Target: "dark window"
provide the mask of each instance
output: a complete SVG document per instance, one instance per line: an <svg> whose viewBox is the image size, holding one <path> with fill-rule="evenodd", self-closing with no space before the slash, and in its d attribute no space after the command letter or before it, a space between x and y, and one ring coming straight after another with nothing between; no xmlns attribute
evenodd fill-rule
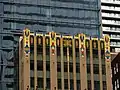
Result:
<svg viewBox="0 0 120 90"><path fill-rule="evenodd" d="M36 59L42 61L43 59L43 47L39 46L39 48L37 45L37 56L39 57Z"/></svg>
<svg viewBox="0 0 120 90"><path fill-rule="evenodd" d="M68 61L73 62L73 54L72 47L69 47L69 58L70 60Z"/></svg>
<svg viewBox="0 0 120 90"><path fill-rule="evenodd" d="M71 48L70 46L69 51L69 55L72 56L73 56L72 46Z"/></svg>
<svg viewBox="0 0 120 90"><path fill-rule="evenodd" d="M46 88L50 88L50 78L47 78L47 83L46 81L47 85Z"/></svg>
<svg viewBox="0 0 120 90"><path fill-rule="evenodd" d="M74 86L72 78L70 81L70 90L74 90Z"/></svg>
<svg viewBox="0 0 120 90"><path fill-rule="evenodd" d="M103 90L107 90L106 83L106 81L103 81Z"/></svg>
<svg viewBox="0 0 120 90"><path fill-rule="evenodd" d="M34 61L32 60L30 60L30 70L34 70Z"/></svg>
<svg viewBox="0 0 120 90"><path fill-rule="evenodd" d="M67 47L63 47L63 52L66 57L67 55Z"/></svg>
<svg viewBox="0 0 120 90"><path fill-rule="evenodd" d="M77 80L77 90L81 90L80 87L80 80Z"/></svg>
<svg viewBox="0 0 120 90"><path fill-rule="evenodd" d="M40 36L41 37L37 36L37 45L38 47L42 47L43 45L43 38L44 37Z"/></svg>
<svg viewBox="0 0 120 90"><path fill-rule="evenodd" d="M58 89L63 89L60 87L62 87L61 83L61 79L58 79Z"/></svg>
<svg viewBox="0 0 120 90"><path fill-rule="evenodd" d="M69 63L69 68L70 72L73 72L73 63Z"/></svg>
<svg viewBox="0 0 120 90"><path fill-rule="evenodd" d="M43 61L37 61L37 70L41 70L42 72L43 68ZM34 72L34 60L30 60L30 70L33 70Z"/></svg>
<svg viewBox="0 0 120 90"><path fill-rule="evenodd" d="M93 58L96 59L97 58L98 60L98 50L93 50Z"/></svg>
<svg viewBox="0 0 120 90"><path fill-rule="evenodd" d="M64 62L64 72L67 72L68 70L68 63L66 62Z"/></svg>
<svg viewBox="0 0 120 90"><path fill-rule="evenodd" d="M35 53L33 53L34 51L34 46L32 44L30 47L30 53L33 54Z"/></svg>
<svg viewBox="0 0 120 90"><path fill-rule="evenodd" d="M93 57L95 61L97 57L98 59L98 41L96 40L92 40L92 44L93 52Z"/></svg>
<svg viewBox="0 0 120 90"><path fill-rule="evenodd" d="M46 55L50 55L50 47L48 46L46 46Z"/></svg>
<svg viewBox="0 0 120 90"><path fill-rule="evenodd" d="M46 70L49 71L50 71L50 61L46 61Z"/></svg>
<svg viewBox="0 0 120 90"><path fill-rule="evenodd" d="M105 55L104 52L106 51L102 50L101 51L101 59L105 59Z"/></svg>
<svg viewBox="0 0 120 90"><path fill-rule="evenodd" d="M59 51L61 51L59 46L58 48L57 46L57 57L58 55L59 57L61 52Z"/></svg>
<svg viewBox="0 0 120 90"><path fill-rule="evenodd" d="M43 78L38 78L38 88L43 88ZM33 83L34 83L34 82L33 81Z"/></svg>
<svg viewBox="0 0 120 90"><path fill-rule="evenodd" d="M79 57L79 48L75 48L75 51L76 57Z"/></svg>
<svg viewBox="0 0 120 90"><path fill-rule="evenodd" d="M7 88L13 88L14 87L14 83L16 82L8 82L10 83L7 82L6 84Z"/></svg>
<svg viewBox="0 0 120 90"><path fill-rule="evenodd" d="M39 46L37 46L37 54L43 54L43 47Z"/></svg>
<svg viewBox="0 0 120 90"><path fill-rule="evenodd" d="M94 73L95 74L99 74L99 64L94 64L93 67L94 71L93 69Z"/></svg>
<svg viewBox="0 0 120 90"><path fill-rule="evenodd" d="M67 59L67 47L63 47L63 53L65 62Z"/></svg>
<svg viewBox="0 0 120 90"><path fill-rule="evenodd" d="M94 90L100 90L100 81L94 81Z"/></svg>
<svg viewBox="0 0 120 90"><path fill-rule="evenodd" d="M3 40L14 40L14 37L12 36L3 36Z"/></svg>
<svg viewBox="0 0 120 90"><path fill-rule="evenodd" d="M56 51L57 49L57 61L60 62L61 60L61 56L60 58L61 54L61 48L59 47L57 47Z"/></svg>
<svg viewBox="0 0 120 90"><path fill-rule="evenodd" d="M89 64L90 64L90 44L89 40L86 40L86 63Z"/></svg>
<svg viewBox="0 0 120 90"><path fill-rule="evenodd" d="M90 64L87 64L87 73L90 73Z"/></svg>
<svg viewBox="0 0 120 90"><path fill-rule="evenodd" d="M90 58L90 51L88 50L86 50L86 57L89 58Z"/></svg>
<svg viewBox="0 0 120 90"><path fill-rule="evenodd" d="M79 53L79 48L75 48L76 62L79 63L80 62Z"/></svg>
<svg viewBox="0 0 120 90"><path fill-rule="evenodd" d="M78 0L53 0L51 1L56 1L65 2L78 3L86 4L86 6L89 2L90 5L88 6L92 6L92 4L97 5L96 1L89 1L85 0L87 1L81 0L82 1Z"/></svg>
<svg viewBox="0 0 120 90"><path fill-rule="evenodd" d="M76 63L76 73L79 73L80 71L80 63Z"/></svg>
<svg viewBox="0 0 120 90"><path fill-rule="evenodd" d="M59 62L57 62L57 72L61 72L61 63Z"/></svg>
<svg viewBox="0 0 120 90"><path fill-rule="evenodd" d="M30 83L31 87L34 87L34 77L31 77L30 79Z"/></svg>
<svg viewBox="0 0 120 90"><path fill-rule="evenodd" d="M37 61L37 70L41 70L42 72L43 68L43 61Z"/></svg>
<svg viewBox="0 0 120 90"><path fill-rule="evenodd" d="M105 65L102 65L102 74L104 74L105 76L106 72Z"/></svg>
<svg viewBox="0 0 120 90"><path fill-rule="evenodd" d="M91 85L91 81L89 79L88 84L88 90L92 90Z"/></svg>
<svg viewBox="0 0 120 90"><path fill-rule="evenodd" d="M64 88L67 89L68 89L68 79L64 79Z"/></svg>

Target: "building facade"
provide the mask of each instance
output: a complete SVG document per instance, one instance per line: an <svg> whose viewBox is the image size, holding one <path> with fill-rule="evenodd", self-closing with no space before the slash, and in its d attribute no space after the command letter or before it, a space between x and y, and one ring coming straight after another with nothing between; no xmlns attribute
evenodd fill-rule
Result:
<svg viewBox="0 0 120 90"><path fill-rule="evenodd" d="M68 34L84 33L88 35L88 34L92 36L101 35L100 28L101 24L100 17L100 0L0 0L0 90L9 90L7 89L14 90L18 90L17 88L17 84L19 80L18 75L18 59L19 58L15 57L19 55L15 52L18 52L19 37L22 32L23 28L26 27L30 28L32 32L40 32L44 33L49 31L53 31L58 32L63 34L70 33Z"/></svg>
<svg viewBox="0 0 120 90"><path fill-rule="evenodd" d="M1 0L0 3L0 20L1 18L0 29L3 31L19 31L24 29L24 27L28 26L31 30L36 31L45 32L52 31L64 33L74 34L78 33L78 32L87 34L88 35L97 35L97 36L101 34L100 29L101 22L100 19L100 0L91 0L93 1L87 0L81 0L83 1L75 0L33 0Z"/></svg>
<svg viewBox="0 0 120 90"><path fill-rule="evenodd" d="M113 90L119 90L120 88L120 64L119 57L120 59L120 54L119 52L117 56L116 54L116 57L112 60L111 64L112 68L112 80Z"/></svg>
<svg viewBox="0 0 120 90"><path fill-rule="evenodd" d="M97 38L87 37L83 34L78 34L73 36L67 35L62 35L54 32L50 32L45 34L33 33L30 32L30 30L26 29L20 39L19 44L19 90L37 90L35 89L42 90L112 90L111 71L111 67L110 46L110 38L106 35L103 40L103 38Z"/></svg>
<svg viewBox="0 0 120 90"><path fill-rule="evenodd" d="M118 0L101 0L101 4L102 14L102 20L103 30L103 34L109 34L110 36L110 42L111 42L110 44L111 48L111 52L120 52L120 35L119 30L120 32L120 25L119 27L120 21L120 1Z"/></svg>

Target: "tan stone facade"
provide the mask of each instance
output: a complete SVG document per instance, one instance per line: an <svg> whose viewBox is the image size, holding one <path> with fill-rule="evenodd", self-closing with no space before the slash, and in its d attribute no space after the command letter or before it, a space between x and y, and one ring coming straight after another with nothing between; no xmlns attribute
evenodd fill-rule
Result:
<svg viewBox="0 0 120 90"><path fill-rule="evenodd" d="M35 33L30 33L30 30L26 29L25 28L23 35L20 39L19 44L19 86L20 90L72 90L112 90L111 71L111 64L110 49L109 44L110 46L110 42L109 36L106 36L102 39L87 37L83 34L78 34L74 36L65 35L61 35L54 32L50 32L45 34L46 35Z"/></svg>

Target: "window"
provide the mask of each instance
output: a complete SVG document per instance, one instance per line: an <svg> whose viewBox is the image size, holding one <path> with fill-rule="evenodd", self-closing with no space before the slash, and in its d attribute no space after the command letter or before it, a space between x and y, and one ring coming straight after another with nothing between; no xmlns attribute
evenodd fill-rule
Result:
<svg viewBox="0 0 120 90"><path fill-rule="evenodd" d="M102 74L104 74L105 76L106 72L105 65L102 65Z"/></svg>
<svg viewBox="0 0 120 90"><path fill-rule="evenodd" d="M64 56L63 57L65 58L63 58L65 62L67 59L67 47L63 47L63 52Z"/></svg>
<svg viewBox="0 0 120 90"><path fill-rule="evenodd" d="M64 72L67 72L68 70L68 66L67 62L64 62Z"/></svg>
<svg viewBox="0 0 120 90"><path fill-rule="evenodd" d="M43 61L37 61L37 70L39 70L43 71Z"/></svg>
<svg viewBox="0 0 120 90"><path fill-rule="evenodd" d="M39 46L37 46L37 60L38 60L42 61L43 59L43 47Z"/></svg>
<svg viewBox="0 0 120 90"><path fill-rule="evenodd" d="M73 63L69 63L69 68L70 72L73 72Z"/></svg>
<svg viewBox="0 0 120 90"><path fill-rule="evenodd" d="M87 64L90 64L90 50L86 50L86 60Z"/></svg>
<svg viewBox="0 0 120 90"><path fill-rule="evenodd" d="M46 88L50 88L50 78L47 78L47 83L46 81L47 85Z"/></svg>
<svg viewBox="0 0 120 90"><path fill-rule="evenodd" d="M50 55L50 48L48 47L46 47L46 55Z"/></svg>
<svg viewBox="0 0 120 90"><path fill-rule="evenodd" d="M79 73L80 71L80 63L76 63L76 73Z"/></svg>
<svg viewBox="0 0 120 90"><path fill-rule="evenodd" d="M57 72L61 72L61 62L57 62Z"/></svg>
<svg viewBox="0 0 120 90"><path fill-rule="evenodd" d="M46 71L50 71L50 61L46 61Z"/></svg>
<svg viewBox="0 0 120 90"><path fill-rule="evenodd" d="M64 88L67 89L68 89L68 79L64 79Z"/></svg>
<svg viewBox="0 0 120 90"><path fill-rule="evenodd" d="M95 74L99 74L99 64L94 64L93 67L94 71L93 69L94 73Z"/></svg>
<svg viewBox="0 0 120 90"><path fill-rule="evenodd" d="M94 81L94 90L100 90L100 82L98 81Z"/></svg>
<svg viewBox="0 0 120 90"><path fill-rule="evenodd" d="M89 79L88 84L88 90L91 90L91 81Z"/></svg>
<svg viewBox="0 0 120 90"><path fill-rule="evenodd" d="M14 69L13 67L12 67L6 67L5 74L5 78L14 78L14 72L15 74Z"/></svg>
<svg viewBox="0 0 120 90"><path fill-rule="evenodd" d="M37 61L37 70L38 70L42 71L43 69L43 61ZM34 72L34 60L30 60L30 70L33 70Z"/></svg>
<svg viewBox="0 0 120 90"><path fill-rule="evenodd" d="M75 48L76 60L77 63L81 62L78 60L80 60L79 55L79 49L77 48ZM78 43L78 45L79 45L79 44Z"/></svg>
<svg viewBox="0 0 120 90"><path fill-rule="evenodd" d="M57 47L57 56L60 56L61 52L60 51L61 48L59 47Z"/></svg>
<svg viewBox="0 0 120 90"><path fill-rule="evenodd" d="M103 90L107 90L106 83L106 81L103 81Z"/></svg>
<svg viewBox="0 0 120 90"><path fill-rule="evenodd" d="M31 77L30 79L30 83L31 87L34 87L34 77Z"/></svg>
<svg viewBox="0 0 120 90"><path fill-rule="evenodd" d="M30 60L30 70L34 70L34 61L32 60Z"/></svg>
<svg viewBox="0 0 120 90"><path fill-rule="evenodd" d="M90 64L87 64L87 73L90 73Z"/></svg>
<svg viewBox="0 0 120 90"><path fill-rule="evenodd" d="M67 47L63 47L63 50L64 56L67 56Z"/></svg>
<svg viewBox="0 0 120 90"><path fill-rule="evenodd" d="M73 90L74 88L73 79L71 79L70 82L70 90Z"/></svg>
<svg viewBox="0 0 120 90"><path fill-rule="evenodd" d="M80 88L81 84L80 86L80 80L77 80L77 90L81 90Z"/></svg>
<svg viewBox="0 0 120 90"><path fill-rule="evenodd" d="M72 47L70 47L69 50L69 57L71 63L73 60L73 54Z"/></svg>
<svg viewBox="0 0 120 90"><path fill-rule="evenodd" d="M58 79L58 89L62 89L61 80L62 79Z"/></svg>
<svg viewBox="0 0 120 90"><path fill-rule="evenodd" d="M46 61L50 61L50 50L49 46L46 46ZM48 42L49 42L49 41L48 40ZM48 44L47 43L47 45L48 45Z"/></svg>
<svg viewBox="0 0 120 90"><path fill-rule="evenodd" d="M50 9L46 9L46 13L48 19L49 18L51 17L51 9L49 8Z"/></svg>
<svg viewBox="0 0 120 90"><path fill-rule="evenodd" d="M43 78L38 78L38 88L43 88ZM34 84L34 81L33 82Z"/></svg>

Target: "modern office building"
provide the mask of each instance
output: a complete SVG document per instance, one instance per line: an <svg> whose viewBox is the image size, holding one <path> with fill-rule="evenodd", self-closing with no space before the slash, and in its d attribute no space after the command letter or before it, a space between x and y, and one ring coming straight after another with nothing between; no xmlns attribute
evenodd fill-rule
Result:
<svg viewBox="0 0 120 90"><path fill-rule="evenodd" d="M18 56L18 51L19 37L25 27L27 27L34 32L40 32L44 33L49 31L53 31L58 32L64 34L69 34L84 33L87 35L95 36L99 36L102 35L100 31L101 22L100 15L100 0L0 0L0 90L19 90L17 89L18 75L18 58L14 56Z"/></svg>
<svg viewBox="0 0 120 90"><path fill-rule="evenodd" d="M29 26L27 27L34 31L42 31L40 32L52 31L64 33L75 34L79 32L84 33L88 35L93 35L97 36L101 34L100 29L101 20L100 19L100 4L101 6L100 0L80 0L82 1L76 0L1 0L0 3L0 16L1 20L0 29L3 31L19 31L24 29L24 27Z"/></svg>
<svg viewBox="0 0 120 90"><path fill-rule="evenodd" d="M118 53L118 55L113 59L111 63L112 69L112 80L113 90L120 90L120 62L119 57L120 59L120 53Z"/></svg>
<svg viewBox="0 0 120 90"><path fill-rule="evenodd" d="M19 44L19 90L37 90L35 89L42 90L112 90L111 71L111 67L110 46L110 40L109 36L105 36L104 38L97 38L87 37L83 34L78 34L73 36L67 35L62 35L54 32L50 32L45 34L35 33L31 33L30 30L26 29L27 30L24 30L23 36L20 37Z"/></svg>
<svg viewBox="0 0 120 90"><path fill-rule="evenodd" d="M111 43L110 44L112 53L113 52L120 52L120 0L101 0L102 17L103 34L109 34L110 36L110 41Z"/></svg>

